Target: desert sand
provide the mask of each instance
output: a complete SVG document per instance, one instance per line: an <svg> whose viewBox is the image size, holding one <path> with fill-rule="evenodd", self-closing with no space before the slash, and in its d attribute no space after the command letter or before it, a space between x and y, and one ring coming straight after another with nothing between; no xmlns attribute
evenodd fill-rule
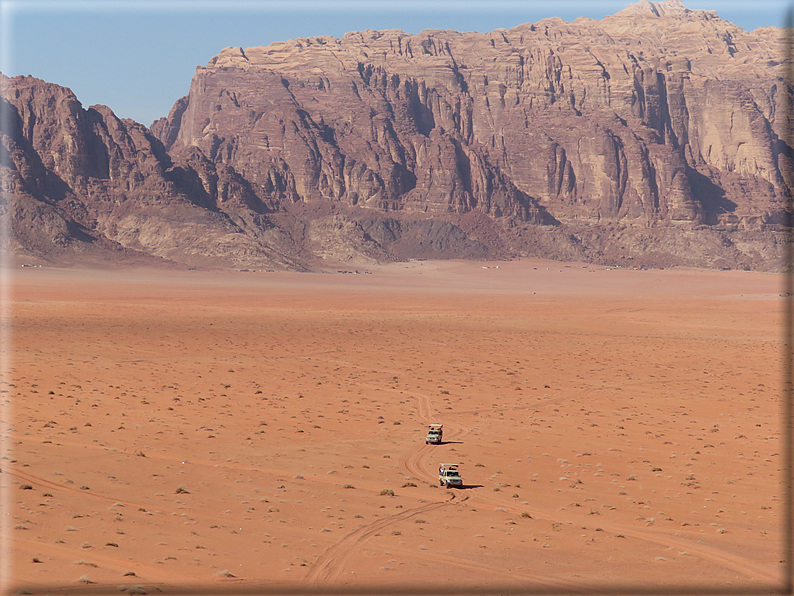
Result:
<svg viewBox="0 0 794 596"><path fill-rule="evenodd" d="M410 262L359 270L360 274L209 271L15 269L9 307L12 345L3 416L12 425L3 445L2 484L7 506L3 550L9 589L48 594L105 586L135 592L197 587L294 586L522 586L557 589L628 585L757 588L782 581L781 276L737 271L611 269L590 265L528 260L502 263ZM442 462L459 462L465 488L448 490L438 485L437 468ZM428 423L444 424L444 444L425 445Z"/></svg>

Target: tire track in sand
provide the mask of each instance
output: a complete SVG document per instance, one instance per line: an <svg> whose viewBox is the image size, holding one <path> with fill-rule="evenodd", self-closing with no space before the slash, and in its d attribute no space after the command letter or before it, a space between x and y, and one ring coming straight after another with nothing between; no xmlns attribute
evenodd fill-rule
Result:
<svg viewBox="0 0 794 596"><path fill-rule="evenodd" d="M434 486L437 478L429 461L432 455L437 452L439 446L424 444L419 444L418 448L414 448L400 455L399 464L403 472L409 477L416 480L428 482ZM429 425L429 421L438 417L433 415L433 411L431 398L425 394L413 392L406 392L407 395L414 396L417 400L418 419ZM469 429L455 423L444 422L444 433L447 440L460 438L468 433Z"/></svg>
<svg viewBox="0 0 794 596"><path fill-rule="evenodd" d="M495 582L485 582L485 586L489 583L506 588L506 593L512 591L503 584L505 574L509 574L512 581L519 580L523 582L533 582L532 587L557 588L565 588L581 592L593 586L585 582L551 577L538 574L519 572L513 569L443 554L434 551L426 550L421 552L421 560L426 561L434 561L449 566L462 568L468 570L483 571L499 575ZM411 550L391 547L390 551L392 554L400 552L408 556L416 557L416 552ZM525 592L528 586L517 584L515 591L520 592ZM432 591L432 584L427 584L428 592Z"/></svg>
<svg viewBox="0 0 794 596"><path fill-rule="evenodd" d="M437 501L413 508L363 526L349 533L338 542L330 547L319 557L306 577L304 581L313 585L331 583L339 577L347 560L359 549L363 542L378 532L396 523L410 518L421 513L444 507L456 501L458 495L452 494L448 501ZM403 472L415 479L434 483L435 478L427 468L427 460L435 447L427 444L420 445L401 455L399 459L399 465ZM409 393L417 398L418 417L424 422L432 417L432 403L428 396L418 393ZM450 425L452 437L467 433L467 429L454 424ZM468 499L467 494L457 502L462 502ZM502 571L495 568L490 570L496 572Z"/></svg>
<svg viewBox="0 0 794 596"><path fill-rule="evenodd" d="M618 526L603 526L605 530L618 532L636 539L650 542L667 547L681 548L706 560L745 574L750 577L759 577L776 584L779 580L768 568L764 568L737 555L733 555L717 548L698 544L684 538L663 536L656 533ZM401 468L410 478L435 484L436 478L433 470L429 465L429 460L437 446L421 445L401 455L398 462ZM417 417L420 422L429 423L434 417L431 398L425 394L403 391L403 395L411 395L417 399ZM446 439L460 438L468 433L470 429L445 421L444 425ZM487 496L480 490L474 488L471 495L474 501L499 507L506 507L505 503ZM335 546L329 549L321 556L309 577L313 583L317 583L317 579L323 572L319 567L323 566L330 567L331 561L324 561L327 554L333 550ZM522 410L552 405L570 397L556 396L538 405L508 407L509 410ZM406 511L392 518L395 522L400 516L409 517L414 514L448 504L449 501ZM529 509L534 518L553 520L557 518L550 512ZM585 387L578 397L583 398L593 392L593 387ZM350 545L343 557L349 556L354 545ZM507 510L520 514L517 509L508 505ZM342 567L340 564L333 577L338 577ZM555 581L548 578L532 578L543 581ZM335 545L340 546L346 538ZM362 386L370 385L366 383L358 383ZM379 527L385 527L390 524L386 523ZM368 536L377 531L375 528ZM332 572L327 571L325 577Z"/></svg>
<svg viewBox="0 0 794 596"><path fill-rule="evenodd" d="M337 579L343 568L347 559L357 551L363 542L378 532L396 523L410 518L421 513L444 507L455 501L457 495L452 495L448 501L433 502L392 515L363 526L349 533L338 542L330 547L319 557L306 577L305 582L312 584L330 583Z"/></svg>
<svg viewBox="0 0 794 596"><path fill-rule="evenodd" d="M762 579L776 585L782 578L775 575L768 567L764 567L739 555L735 555L715 547L698 543L691 539L667 535L652 531L638 529L622 525L599 522L599 526L605 531L660 545L684 550L706 561L724 566L728 569L745 574L750 578ZM472 489L472 502L499 507L510 513L528 512L536 519L544 519L553 522L561 518L549 512L525 507L520 509L497 499L487 496L480 489ZM572 518L568 520L580 523L587 522L582 515L582 519Z"/></svg>

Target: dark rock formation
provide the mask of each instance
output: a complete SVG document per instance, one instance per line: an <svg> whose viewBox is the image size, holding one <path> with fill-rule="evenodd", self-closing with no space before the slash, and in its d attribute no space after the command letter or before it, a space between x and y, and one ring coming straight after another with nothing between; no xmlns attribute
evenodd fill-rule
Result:
<svg viewBox="0 0 794 596"><path fill-rule="evenodd" d="M188 94L148 130L99 106L84 110L68 90L29 78L5 79L3 94L13 117L2 141L10 163L9 187L17 249L44 256L102 242L183 263L301 268L325 261L377 262L411 257L470 258L533 256L652 266L778 268L788 163L782 135L790 121L784 105L791 90L780 77L781 31L767 27L749 33L708 11L688 10L678 0L642 1L601 21L551 19L485 34L427 30L415 36L397 30L348 33L342 38L305 38L254 48L227 48L197 71Z"/></svg>

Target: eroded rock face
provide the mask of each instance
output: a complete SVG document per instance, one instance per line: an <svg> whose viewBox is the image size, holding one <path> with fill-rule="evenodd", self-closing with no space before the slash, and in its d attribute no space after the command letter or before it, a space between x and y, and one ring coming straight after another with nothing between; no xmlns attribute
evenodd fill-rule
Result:
<svg viewBox="0 0 794 596"><path fill-rule="evenodd" d="M774 29L748 33L707 11L686 9L678 1L650 2L645 0L601 21L552 19L487 34L427 31L414 36L397 30L351 33L340 39L330 37L301 39L255 48L227 48L196 73L187 101L181 99L164 127L170 132L162 137L170 151L196 146L216 161L229 164L255 184L288 176L301 200L324 199L386 211L463 214L473 210L540 224L550 215L560 221L621 222L642 225L658 222L754 224L774 220L786 190L778 162L784 85L775 69L782 49Z"/></svg>
<svg viewBox="0 0 794 596"><path fill-rule="evenodd" d="M789 167L782 135L790 123L785 101L791 90L781 78L782 31L770 28L747 32L707 11L686 9L679 0L642 1L600 21L550 19L484 34L433 30L414 35L397 30L348 33L342 38L305 38L253 48L227 48L196 72L189 93L148 130L99 106L84 111L68 90L43 92L32 81L12 79L5 95L17 111L18 129L10 142L16 174L29 194L91 233L140 251L186 262L189 254L234 263L262 260L292 268L321 260L373 262L414 256L479 258L529 255L663 266L679 264L774 269L779 265L780 224L788 188L782 173Z"/></svg>
<svg viewBox="0 0 794 596"><path fill-rule="evenodd" d="M268 208L250 189L250 185L229 168L209 163L203 155L185 152L184 165L175 165L157 139L141 124L117 118L109 108L97 105L85 111L70 90L28 76L2 80L7 129L2 132L4 193L8 200L12 231L11 250L56 261L105 252L116 258L147 262L174 261L192 265L302 267L287 247L285 252L258 237L273 225L264 220Z"/></svg>

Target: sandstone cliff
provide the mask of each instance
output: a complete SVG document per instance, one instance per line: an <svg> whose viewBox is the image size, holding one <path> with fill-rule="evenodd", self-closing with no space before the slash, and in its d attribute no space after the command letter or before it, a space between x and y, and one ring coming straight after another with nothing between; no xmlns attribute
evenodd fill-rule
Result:
<svg viewBox="0 0 794 596"><path fill-rule="evenodd" d="M246 181L199 156L193 169L175 167L159 142L143 125L116 117L108 107L95 106L85 110L70 90L28 76L2 80L6 128L1 133L4 195L13 233L5 239L13 251L57 261L78 258L103 258L102 252L111 251L113 258L174 261L192 265L247 265L301 267L289 254L279 254L277 243L263 241L247 229L251 227L262 236L267 236L266 207L255 200ZM218 208L218 203L231 205L226 212ZM236 206L243 212L235 218Z"/></svg>
<svg viewBox="0 0 794 596"><path fill-rule="evenodd" d="M529 255L654 266L677 265L777 268L786 194L787 148L781 137L790 124L785 102L792 89L781 79L782 31L770 28L747 32L708 11L687 9L679 0L642 1L600 21L551 19L483 34L432 30L413 35L398 30L354 32L342 37L303 38L254 48L227 48L195 74L189 93L148 130L99 106L84 111L70 91L30 79L7 79L4 96L12 107L14 128L2 138L14 166L10 181L20 248L35 252L53 246L104 242L185 263L309 267L321 260L374 262L415 256L479 258Z"/></svg>

